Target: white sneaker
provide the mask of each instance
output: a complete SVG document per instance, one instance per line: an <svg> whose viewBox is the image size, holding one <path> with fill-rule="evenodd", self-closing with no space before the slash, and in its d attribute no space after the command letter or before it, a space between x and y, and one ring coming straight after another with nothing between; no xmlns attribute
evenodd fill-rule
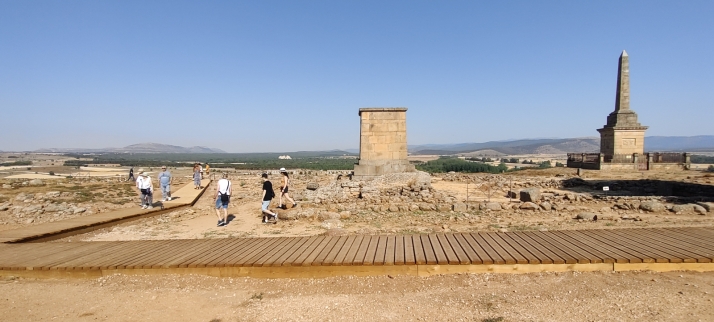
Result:
<svg viewBox="0 0 714 322"><path fill-rule="evenodd" d="M168 197L168 201L171 201L172 199L172 197Z"/></svg>
<svg viewBox="0 0 714 322"><path fill-rule="evenodd" d="M142 209L147 209L147 207L148 206L144 205L143 204Z"/></svg>
<svg viewBox="0 0 714 322"><path fill-rule="evenodd" d="M147 209L153 209L153 206L148 206Z"/></svg>

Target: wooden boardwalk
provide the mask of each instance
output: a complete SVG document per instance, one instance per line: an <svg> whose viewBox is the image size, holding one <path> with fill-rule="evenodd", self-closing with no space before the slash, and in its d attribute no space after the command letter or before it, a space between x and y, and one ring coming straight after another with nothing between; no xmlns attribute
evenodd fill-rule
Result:
<svg viewBox="0 0 714 322"><path fill-rule="evenodd" d="M201 182L204 189L200 190L194 189L193 182L189 183L172 194L175 199L163 203L164 208L158 207L151 209L142 209L138 206L133 208L120 209L115 211L87 216L29 226L17 229L0 231L0 243L35 242L47 241L83 233L128 221L156 215L166 212L175 210L181 207L193 205L210 184L211 180L205 179ZM156 191L155 197L160 198L160 191ZM161 203L154 203L158 205Z"/></svg>
<svg viewBox="0 0 714 322"><path fill-rule="evenodd" d="M594 230L452 233L409 235L284 237L102 242L73 242L0 244L0 275L39 277L93 277L116 273L133 274L204 274L216 276L289 277L319 277L339 275L371 275L400 274L424 276L446 273L489 272L508 272L513 273L551 271L637 270L646 269L661 271L674 270L714 271L714 228L633 228L629 229Z"/></svg>

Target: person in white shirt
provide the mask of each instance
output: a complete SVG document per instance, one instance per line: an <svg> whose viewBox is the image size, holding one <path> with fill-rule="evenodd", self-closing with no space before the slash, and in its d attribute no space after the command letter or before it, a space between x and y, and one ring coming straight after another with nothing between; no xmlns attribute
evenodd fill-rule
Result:
<svg viewBox="0 0 714 322"><path fill-rule="evenodd" d="M140 194L141 202L142 209L153 209L153 184L151 178L144 171L140 169L139 172L139 177L136 182Z"/></svg>
<svg viewBox="0 0 714 322"><path fill-rule="evenodd" d="M218 218L218 222L217 226L219 227L227 225L227 210L230 199L231 191L232 191L231 182L227 179L229 174L223 173L222 175L222 179L219 180L217 184L216 201L216 214ZM221 216L220 208L223 208L223 216Z"/></svg>

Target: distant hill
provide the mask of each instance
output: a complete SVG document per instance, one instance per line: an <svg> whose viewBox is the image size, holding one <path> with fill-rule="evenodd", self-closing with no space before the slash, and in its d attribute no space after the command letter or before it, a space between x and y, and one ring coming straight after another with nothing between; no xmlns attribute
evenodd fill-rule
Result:
<svg viewBox="0 0 714 322"><path fill-rule="evenodd" d="M130 145L122 148L83 149L63 148L55 148L41 149L32 151L38 153L69 153L73 152L78 153L226 153L225 151L218 149L198 146L190 147L185 147L156 143L142 143Z"/></svg>
<svg viewBox="0 0 714 322"><path fill-rule="evenodd" d="M466 143L446 145L437 145L433 144L429 145L412 146L408 148L412 154L468 154L476 151L485 150L489 150L494 151L500 154L510 155L519 154L534 154L538 153L549 154L555 154L573 152L579 152L583 153L592 152L597 152L599 149L599 138L575 138L573 139L530 139L507 141L493 141L482 143Z"/></svg>
<svg viewBox="0 0 714 322"><path fill-rule="evenodd" d="M651 136L645 138L645 151L661 151L684 152L709 152L714 151L714 135L703 135L701 136L692 136L688 137L672 136Z"/></svg>
<svg viewBox="0 0 714 322"><path fill-rule="evenodd" d="M189 147L185 147L170 145L155 143L141 143L127 146L123 148L116 149L112 152L123 153L121 152L130 153L227 153L224 151L219 149L215 149L206 147L197 146Z"/></svg>
<svg viewBox="0 0 714 322"><path fill-rule="evenodd" d="M409 153L419 155L450 155L454 154L475 155L505 155L528 154L554 154L577 153L597 153L600 148L600 139L596 137L588 137L586 138L552 139L531 139L504 141L493 141L481 143L435 144L409 146ZM690 137L674 136L652 136L645 138L645 151L672 152L703 152L714 151L714 136L694 136Z"/></svg>

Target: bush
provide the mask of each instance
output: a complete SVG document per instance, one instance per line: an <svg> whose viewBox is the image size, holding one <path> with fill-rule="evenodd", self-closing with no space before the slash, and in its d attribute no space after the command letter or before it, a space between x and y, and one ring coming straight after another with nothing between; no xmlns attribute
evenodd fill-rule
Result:
<svg viewBox="0 0 714 322"><path fill-rule="evenodd" d="M54 171L50 171L49 174L49 175L54 176L55 175Z"/></svg>
<svg viewBox="0 0 714 322"><path fill-rule="evenodd" d="M710 165L707 169L706 171L709 172L714 172L714 165Z"/></svg>
<svg viewBox="0 0 714 322"><path fill-rule="evenodd" d="M558 162L557 161L555 166L558 167L564 167L566 166L562 163Z"/></svg>

